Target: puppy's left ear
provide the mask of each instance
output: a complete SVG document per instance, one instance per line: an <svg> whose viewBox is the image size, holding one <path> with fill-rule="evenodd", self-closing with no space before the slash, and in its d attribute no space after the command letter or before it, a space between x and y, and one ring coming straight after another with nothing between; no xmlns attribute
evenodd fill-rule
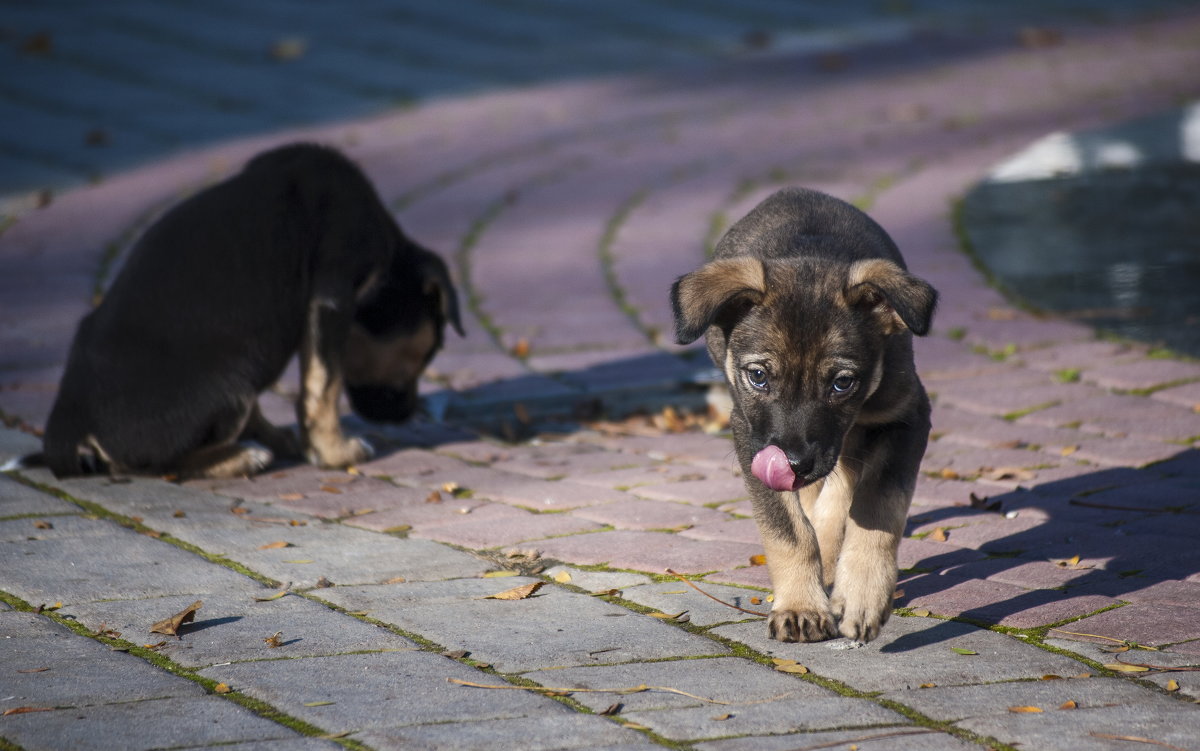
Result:
<svg viewBox="0 0 1200 751"><path fill-rule="evenodd" d="M891 261L880 259L870 259L857 262L851 266L845 296L848 306L868 309L877 316L887 334L901 333L905 328L917 335L922 336L928 333L937 301L937 292L932 286L923 280L910 274Z"/></svg>
<svg viewBox="0 0 1200 751"><path fill-rule="evenodd" d="M438 299L440 311L445 320L450 323L460 336L466 336L460 318L457 294L448 270L442 259L435 253L422 249L422 258L419 266L422 279L422 289L425 296Z"/></svg>

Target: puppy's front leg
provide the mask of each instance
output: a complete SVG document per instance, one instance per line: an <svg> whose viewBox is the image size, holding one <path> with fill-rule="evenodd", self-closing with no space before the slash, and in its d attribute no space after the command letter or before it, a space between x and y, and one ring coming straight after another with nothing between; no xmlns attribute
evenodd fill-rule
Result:
<svg viewBox="0 0 1200 751"><path fill-rule="evenodd" d="M768 631L771 638L787 642L824 640L834 634L834 621L828 597L822 582L822 563L816 533L801 509L795 493L776 493L765 489L754 496L755 515L762 538L775 599L768 621Z"/></svg>
<svg viewBox="0 0 1200 751"><path fill-rule="evenodd" d="M298 422L307 461L319 466L333 468L345 467L367 460L375 454L373 448L361 438L346 438L341 431L337 400L342 392L341 353L348 327L347 315L328 299L317 298L311 301L300 353L301 375L301 395L297 403Z"/></svg>
<svg viewBox="0 0 1200 751"><path fill-rule="evenodd" d="M832 606L839 619L839 632L849 639L866 642L874 639L890 615L897 577L896 552L903 529L909 499L893 490L890 496L870 498L858 497L852 507L835 579Z"/></svg>

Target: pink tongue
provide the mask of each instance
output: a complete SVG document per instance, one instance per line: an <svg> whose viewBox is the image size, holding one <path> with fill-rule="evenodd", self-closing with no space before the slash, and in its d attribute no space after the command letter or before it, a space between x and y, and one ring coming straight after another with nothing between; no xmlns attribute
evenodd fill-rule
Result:
<svg viewBox="0 0 1200 751"><path fill-rule="evenodd" d="M754 456L751 467L752 474L771 489L780 492L794 490L797 479L783 450L773 445L768 445Z"/></svg>

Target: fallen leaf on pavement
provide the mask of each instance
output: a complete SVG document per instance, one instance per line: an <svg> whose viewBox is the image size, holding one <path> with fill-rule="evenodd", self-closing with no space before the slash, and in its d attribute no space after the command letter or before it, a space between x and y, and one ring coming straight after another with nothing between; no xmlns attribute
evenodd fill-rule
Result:
<svg viewBox="0 0 1200 751"><path fill-rule="evenodd" d="M553 577L556 582L561 583L568 583L572 581L571 574L567 571L564 570L559 572Z"/></svg>
<svg viewBox="0 0 1200 751"><path fill-rule="evenodd" d="M1180 687L1178 683L1175 679L1169 679L1164 687L1165 691L1172 692L1178 691Z"/></svg>
<svg viewBox="0 0 1200 751"><path fill-rule="evenodd" d="M304 702L302 706L309 707L316 707L332 705L336 703L332 701L315 701L311 702Z"/></svg>
<svg viewBox="0 0 1200 751"><path fill-rule="evenodd" d="M979 654L976 651L964 648L958 647L951 647L951 650L958 654L963 655L975 655Z"/></svg>
<svg viewBox="0 0 1200 751"><path fill-rule="evenodd" d="M1072 710L1078 707L1077 703L1073 700L1068 700L1059 706L1058 709L1063 710Z"/></svg>
<svg viewBox="0 0 1200 751"><path fill-rule="evenodd" d="M545 582L537 581L510 589L496 594L486 596L481 599L510 600L520 600L525 599L531 596L543 586Z"/></svg>
<svg viewBox="0 0 1200 751"><path fill-rule="evenodd" d="M1019 713L1040 713L1044 711L1040 708L1035 706L1012 706L1008 708L1008 712Z"/></svg>
<svg viewBox="0 0 1200 751"><path fill-rule="evenodd" d="M202 607L202 601L197 600L185 609L170 617L162 620L152 625L149 630L150 633L160 633L168 635L177 635L178 630L181 626L194 620L196 611Z"/></svg>
<svg viewBox="0 0 1200 751"><path fill-rule="evenodd" d="M45 672L51 669L48 667L41 667L43 668L20 669L15 672L22 674L27 674Z"/></svg>
<svg viewBox="0 0 1200 751"><path fill-rule="evenodd" d="M485 572L482 576L485 578L499 578L510 577L519 575L520 572L513 570L497 570Z"/></svg>
<svg viewBox="0 0 1200 751"><path fill-rule="evenodd" d="M1140 665L1136 665L1119 662L1105 664L1102 666L1108 669L1120 672L1128 672L1132 673L1137 672L1145 672L1149 669Z"/></svg>
<svg viewBox="0 0 1200 751"><path fill-rule="evenodd" d="M759 566L766 565L766 556L762 554L757 554L750 556L749 561L751 566Z"/></svg>
<svg viewBox="0 0 1200 751"><path fill-rule="evenodd" d="M51 522L43 520L35 520L33 524L35 528L44 530L53 529L53 525Z"/></svg>
<svg viewBox="0 0 1200 751"><path fill-rule="evenodd" d="M282 540L274 541L263 545L258 548L259 550L278 549L292 547L292 543Z"/></svg>
<svg viewBox="0 0 1200 751"><path fill-rule="evenodd" d="M304 499L305 495L302 493L297 493L284 493L277 496L280 500L287 501L296 501Z"/></svg>
<svg viewBox="0 0 1200 751"><path fill-rule="evenodd" d="M283 642L281 638L282 631L278 631L263 640L269 648L276 648L282 646Z"/></svg>
<svg viewBox="0 0 1200 751"><path fill-rule="evenodd" d="M213 688L214 692L220 694L226 694L231 693L232 689L227 683L222 682L216 684Z"/></svg>
<svg viewBox="0 0 1200 751"><path fill-rule="evenodd" d="M942 527L936 527L929 535L929 539L940 542L946 542L948 539L948 534L946 528Z"/></svg>
<svg viewBox="0 0 1200 751"><path fill-rule="evenodd" d="M35 712L40 712L53 711L54 707L37 707L23 706L8 709L3 712L2 716L21 714Z"/></svg>

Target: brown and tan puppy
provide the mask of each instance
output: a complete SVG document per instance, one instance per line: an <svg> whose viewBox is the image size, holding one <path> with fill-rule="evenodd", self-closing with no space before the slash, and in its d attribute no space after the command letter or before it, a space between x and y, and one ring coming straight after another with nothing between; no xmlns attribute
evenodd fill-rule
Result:
<svg viewBox="0 0 1200 751"><path fill-rule="evenodd" d="M462 333L454 287L442 260L404 235L360 170L337 151L303 143L257 155L239 174L188 199L165 214L138 241L100 306L80 322L44 439L44 461L56 475L73 475L104 467L109 471L215 477L251 474L265 468L276 455L301 456L323 467L342 467L368 459L374 451L364 440L342 435L337 403L344 388L355 411L368 420L397 422L407 419L417 405L417 378L441 345L445 323ZM258 408L257 395L279 378L291 356L300 355L302 390L296 406L300 436L267 423Z"/></svg>
<svg viewBox="0 0 1200 751"><path fill-rule="evenodd" d="M709 356L724 372L732 398L731 424L737 456L750 492L775 595L768 623L770 637L784 641L818 641L839 634L859 642L874 639L890 614L897 573L896 555L930 428L928 399L913 367L912 334L927 334L936 302L935 289L907 272L895 244L875 222L851 205L813 190L789 189L776 192L734 225L719 243L713 261L678 280L671 290L678 343L687 344L706 333Z"/></svg>

